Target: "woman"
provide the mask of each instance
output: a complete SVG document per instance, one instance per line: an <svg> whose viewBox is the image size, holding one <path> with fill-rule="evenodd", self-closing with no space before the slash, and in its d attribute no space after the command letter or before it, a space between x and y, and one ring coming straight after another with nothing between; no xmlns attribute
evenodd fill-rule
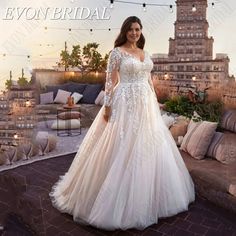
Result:
<svg viewBox="0 0 236 236"><path fill-rule="evenodd" d="M194 200L194 186L180 154L170 133L162 119L151 81L150 74L153 64L149 56L143 49L145 41L142 31L142 24L137 17L133 16L126 19L115 42L115 48L111 51L108 63L104 104L84 139L68 172L58 181L50 195L53 201L54 206L62 212L72 214L75 221L108 230L136 228L141 230L150 225L158 222L158 218L171 216L179 212L187 210L188 204Z"/></svg>

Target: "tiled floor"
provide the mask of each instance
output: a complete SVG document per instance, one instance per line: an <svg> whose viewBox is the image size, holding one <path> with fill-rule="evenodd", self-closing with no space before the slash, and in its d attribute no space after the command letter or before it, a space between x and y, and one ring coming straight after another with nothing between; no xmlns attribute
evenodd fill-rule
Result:
<svg viewBox="0 0 236 236"><path fill-rule="evenodd" d="M199 197L198 196L194 203L190 205L188 212L184 212L169 218L159 220L158 224L149 227L142 231L135 230L119 231L108 232L91 227L81 226L73 221L71 216L66 214L62 214L52 207L49 197L47 197L53 183L55 183L59 175L63 174L68 168L73 159L74 155L67 155L69 156L60 157L38 162L12 170L4 172L0 175L0 179L4 173L5 176L24 176L28 185L29 185L27 189L36 188L40 189L39 194L44 192L46 197L43 201L44 222L46 229L46 236L63 235L85 236L100 235L128 235L139 235L152 236L171 235L186 236L190 235L223 236L227 236L236 235L236 216L219 208L205 200ZM33 233L14 214L7 217L6 222L6 230L1 234L5 236L10 235L14 236L21 235L32 235ZM2 197L0 204L1 214L7 208L7 204ZM32 207L32 212L35 210Z"/></svg>

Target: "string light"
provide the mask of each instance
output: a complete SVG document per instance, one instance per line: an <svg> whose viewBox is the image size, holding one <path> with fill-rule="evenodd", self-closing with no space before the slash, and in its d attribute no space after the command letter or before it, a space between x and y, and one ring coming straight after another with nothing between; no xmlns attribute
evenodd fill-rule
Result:
<svg viewBox="0 0 236 236"><path fill-rule="evenodd" d="M192 12L196 12L197 9L194 3L192 6Z"/></svg>
<svg viewBox="0 0 236 236"><path fill-rule="evenodd" d="M143 11L146 12L146 3L143 3Z"/></svg>
<svg viewBox="0 0 236 236"><path fill-rule="evenodd" d="M3 57L11 56L22 57L27 57L29 60L30 56L31 55L17 54L9 54L3 53L3 55L2 53Z"/></svg>
<svg viewBox="0 0 236 236"><path fill-rule="evenodd" d="M114 2L119 3L130 4L137 5L141 5L143 7L143 11L146 12L146 7L149 6L166 7L168 7L170 12L172 13L173 11L173 7L174 5L165 4L149 3L145 3L135 2L119 0L109 0L110 2L110 8L113 8L114 6ZM196 6L194 3L192 6L192 12L198 11L197 10ZM216 2L212 2L211 4L214 9L214 7Z"/></svg>
<svg viewBox="0 0 236 236"><path fill-rule="evenodd" d="M113 3L115 2L112 0L110 0L110 8L112 9L114 7Z"/></svg>

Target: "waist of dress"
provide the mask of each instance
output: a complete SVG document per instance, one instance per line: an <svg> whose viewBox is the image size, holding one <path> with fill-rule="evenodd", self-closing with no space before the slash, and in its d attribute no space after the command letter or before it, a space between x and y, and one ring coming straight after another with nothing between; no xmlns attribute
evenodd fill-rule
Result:
<svg viewBox="0 0 236 236"><path fill-rule="evenodd" d="M148 80L146 79L144 80L140 80L126 81L121 81L120 80L119 85L123 86L127 86L141 84L148 84Z"/></svg>

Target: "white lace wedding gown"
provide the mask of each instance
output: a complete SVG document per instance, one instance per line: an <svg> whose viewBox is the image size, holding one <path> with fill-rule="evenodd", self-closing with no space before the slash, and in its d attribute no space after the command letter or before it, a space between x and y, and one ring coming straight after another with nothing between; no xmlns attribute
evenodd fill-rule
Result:
<svg viewBox="0 0 236 236"><path fill-rule="evenodd" d="M171 216L188 209L188 204L193 201L195 197L193 183L174 141L161 116L156 96L152 89L150 74L153 64L148 54L145 51L145 58L143 62L130 54L124 52L119 48L114 48L110 55L107 74L105 104L112 106L112 113L108 124L103 120L104 107L102 107L84 139L67 173L58 180L50 194L54 206L62 212L72 214L75 221L85 224L89 224L102 229L109 230L134 228L141 229L158 222L158 218ZM120 81L113 91L114 83L111 78L111 71L115 69L119 70Z"/></svg>

